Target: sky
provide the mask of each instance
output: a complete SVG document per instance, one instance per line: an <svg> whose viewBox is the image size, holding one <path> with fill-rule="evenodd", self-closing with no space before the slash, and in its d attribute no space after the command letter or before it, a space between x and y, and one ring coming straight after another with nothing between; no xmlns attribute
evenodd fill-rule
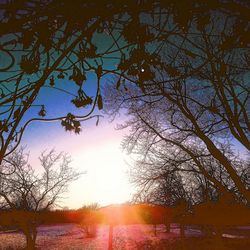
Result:
<svg viewBox="0 0 250 250"><path fill-rule="evenodd" d="M39 168L39 162L38 158L41 152L45 150L55 149L58 153L62 151L68 153L72 159L72 167L81 172L86 172L76 181L69 185L69 189L60 205L72 208L78 208L86 204L97 203L103 206L118 203L123 203L131 199L132 186L129 184L128 167L129 156L121 149L121 142L126 131L116 130L116 124L122 122L119 119L110 124L108 116L100 119L98 127L95 119L88 121L82 123L82 129L81 133L77 135L72 132L66 132L59 122L48 123L34 122L26 129L22 142L26 147L30 154L30 162ZM57 89L60 88L75 94L79 88L74 82L69 80L67 75L64 79L58 79L55 83L57 88L42 88L36 100L36 104L45 106L46 112L46 118L52 118L60 116L64 116L68 113L79 115L83 115L87 113L91 106L78 109L70 101L75 97ZM88 72L87 79L83 84L83 88L88 96L94 97L96 92L96 75ZM32 107L26 117L36 117L40 107ZM105 85L110 76L102 78L101 82L102 86ZM99 114L104 115L100 111L96 110L93 114Z"/></svg>
<svg viewBox="0 0 250 250"><path fill-rule="evenodd" d="M131 198L132 187L129 182L128 167L129 157L121 148L121 141L126 131L115 129L116 122L110 123L108 118L103 118L97 127L94 120L82 124L82 131L79 135L69 132L65 132L59 122L55 123L45 123L37 122L32 124L24 135L22 143L26 148L30 155L30 163L39 169L39 163L38 156L44 150L49 150L54 148L57 152L67 152L72 158L71 166L81 172L86 172L76 181L70 184L68 191L60 204L62 207L77 208L87 204L97 203L102 206L126 202Z"/></svg>
<svg viewBox="0 0 250 250"><path fill-rule="evenodd" d="M30 154L30 163L39 169L39 163L38 158L40 153L45 150L55 149L58 152L65 151L72 157L72 162L71 166L78 171L85 172L79 179L70 185L69 190L61 204L70 208L78 208L85 204L98 203L103 206L114 203L121 203L130 200L133 188L129 182L129 165L125 163L130 161L129 157L121 148L121 141L126 132L125 130L115 130L116 123L121 121L117 120L113 123L109 123L107 118L102 118L98 127L95 124L96 120L86 122L82 124L82 132L78 135L69 132L65 132L59 122L51 123L42 123L36 122L31 124L25 132L22 142L27 148ZM49 78L45 86L41 91L35 102L36 105L44 105L47 113L46 118L52 118L65 115L70 112L82 115L86 114L87 109L77 109L71 102L74 97L55 88L48 88ZM112 38L106 31L101 34L95 34L91 41L97 46L100 53L106 50L113 42ZM87 80L83 85L84 90L88 96L94 96L96 92L96 74L92 72L87 74ZM69 73L64 80L61 79L56 81L56 87L76 94L79 87L73 81L69 81ZM119 52L114 52L110 58L104 60L104 68L109 69L116 68L119 61L113 57ZM25 121L31 117L36 117L41 106L31 107L24 120ZM29 80L34 80L34 75L29 75L24 81L26 85ZM234 145L239 151L239 153L243 151L242 147L236 142ZM8 63L5 57L0 63ZM103 85L109 76L104 76ZM123 42L120 38L119 42L121 47ZM6 74L1 74L1 77L5 78ZM56 79L57 72L53 75ZM21 55L18 51L19 60ZM113 35L119 37L118 33ZM17 66L19 67L19 61Z"/></svg>
<svg viewBox="0 0 250 250"><path fill-rule="evenodd" d="M101 119L98 128L96 125L96 120L86 122L82 124L82 131L79 135L69 132L65 132L60 122L49 123L35 122L31 123L25 131L21 144L25 146L30 156L30 163L39 169L39 162L38 158L41 152L45 150L55 149L58 153L62 151L68 153L72 159L72 167L81 172L86 172L76 181L69 186L69 190L64 199L60 205L72 208L78 208L85 204L98 203L103 206L115 203L122 203L128 201L131 197L131 186L128 179L128 166L125 164L129 157L123 152L120 145L125 132L115 130L116 122L112 123L108 123L108 118ZM80 87L77 84L69 80L70 72L65 77L65 79L57 79L58 71L54 74L55 80L55 88L49 87L49 78L34 102L36 106L32 106L24 116L20 126L32 117L38 117L38 113L41 107L36 105L44 105L46 112L46 118L53 118L67 115L69 112L76 115L85 115L91 107L77 109L71 102ZM83 88L87 95L91 97L95 97L97 84L96 74L92 72L87 72L87 80L83 84ZM106 33L101 36L97 34L93 39L95 45L101 50L107 48L113 41ZM105 60L104 69L112 69L118 62L113 59ZM24 83L35 80L36 76L34 74L25 76ZM102 77L102 85L107 81L109 76ZM58 90L58 87L74 94L72 95Z"/></svg>

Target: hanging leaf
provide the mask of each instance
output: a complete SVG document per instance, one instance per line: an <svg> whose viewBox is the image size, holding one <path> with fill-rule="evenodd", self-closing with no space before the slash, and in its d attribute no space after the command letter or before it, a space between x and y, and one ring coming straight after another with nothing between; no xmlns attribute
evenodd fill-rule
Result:
<svg viewBox="0 0 250 250"><path fill-rule="evenodd" d="M99 111L100 110L104 109L103 108L103 104L102 97L99 93L97 101Z"/></svg>
<svg viewBox="0 0 250 250"><path fill-rule="evenodd" d="M97 117L96 126L100 125L99 124L99 116Z"/></svg>
<svg viewBox="0 0 250 250"><path fill-rule="evenodd" d="M96 50L97 50L96 46L95 46L92 44L90 44L90 48L85 51L85 56L88 58L94 58L98 55L96 55Z"/></svg>
<svg viewBox="0 0 250 250"><path fill-rule="evenodd" d="M57 76L58 79L64 79L65 77L63 72L60 72Z"/></svg>
<svg viewBox="0 0 250 250"><path fill-rule="evenodd" d="M80 127L81 126L79 121L77 120L73 120L73 124L75 128L78 127Z"/></svg>
<svg viewBox="0 0 250 250"><path fill-rule="evenodd" d="M124 85L124 89L127 93L128 89L124 83L123 87Z"/></svg>
<svg viewBox="0 0 250 250"><path fill-rule="evenodd" d="M128 69L127 73L129 74L127 75L136 76L137 76L138 72L138 70L135 66L131 65Z"/></svg>
<svg viewBox="0 0 250 250"><path fill-rule="evenodd" d="M75 134L79 134L81 131L81 127L76 127L74 130Z"/></svg>
<svg viewBox="0 0 250 250"><path fill-rule="evenodd" d="M7 123L5 123L3 127L3 131L5 132L8 132L9 131Z"/></svg>
<svg viewBox="0 0 250 250"><path fill-rule="evenodd" d="M29 98L26 96L24 100L22 100L23 107L24 106L26 106L26 108L29 104L30 106Z"/></svg>
<svg viewBox="0 0 250 250"><path fill-rule="evenodd" d="M67 117L61 121L61 125L65 128L65 131L73 131L77 134L79 134L81 130L81 126L79 121L77 120L76 119L74 115L70 113L68 113Z"/></svg>
<svg viewBox="0 0 250 250"><path fill-rule="evenodd" d="M30 55L32 56L23 55L21 59L20 66L21 69L24 73L29 74L37 73L39 69L40 61L40 57L38 53L36 54L38 55Z"/></svg>
<svg viewBox="0 0 250 250"><path fill-rule="evenodd" d="M78 86L82 86L83 81L87 80L86 79L86 77L84 73L82 73L80 69L76 67L74 67L72 75L69 78L69 80L73 80Z"/></svg>
<svg viewBox="0 0 250 250"><path fill-rule="evenodd" d="M14 119L17 119L21 111L21 110L20 106L18 109L16 109L13 115Z"/></svg>
<svg viewBox="0 0 250 250"><path fill-rule="evenodd" d="M49 85L52 87L54 87L55 84L54 77L53 75L50 79Z"/></svg>
<svg viewBox="0 0 250 250"><path fill-rule="evenodd" d="M70 101L78 108L83 107L84 107L88 105L91 105L93 101L92 102L92 98L91 98L85 94L85 92L80 88L78 91L78 96Z"/></svg>
<svg viewBox="0 0 250 250"><path fill-rule="evenodd" d="M116 89L118 90L121 84L121 78L119 78L116 84Z"/></svg>
<svg viewBox="0 0 250 250"><path fill-rule="evenodd" d="M130 43L137 42L138 36L135 28L133 27L138 27L138 23L134 20L133 20L127 24L123 29L122 34L125 39L126 40Z"/></svg>
<svg viewBox="0 0 250 250"><path fill-rule="evenodd" d="M46 111L44 105L42 105L41 109L38 113L38 115L42 117L46 116Z"/></svg>
<svg viewBox="0 0 250 250"><path fill-rule="evenodd" d="M6 120L2 120L4 121L0 121L0 131L7 132L8 132L8 126Z"/></svg>

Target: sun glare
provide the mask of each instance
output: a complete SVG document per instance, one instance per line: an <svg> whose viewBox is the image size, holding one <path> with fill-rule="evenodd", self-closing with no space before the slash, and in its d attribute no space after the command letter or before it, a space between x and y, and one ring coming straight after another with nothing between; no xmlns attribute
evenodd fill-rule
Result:
<svg viewBox="0 0 250 250"><path fill-rule="evenodd" d="M103 206L111 204L123 203L129 200L131 195L132 190L127 173L128 167L125 161L130 161L128 156L121 149L120 143L124 135L124 131L115 130L113 124L103 121L101 125L97 127L86 124L81 134L76 136L65 132L58 127L56 136L52 129L47 129L45 134L38 135L35 141L31 141L28 137L30 147L27 149L31 151L30 159L32 164L40 166L37 158L41 151L55 148L57 152L63 151L68 153L72 159L71 166L78 171L85 172L78 180L70 184L68 192L65 195L65 199L62 199L62 206L66 206L70 208L78 208L85 204L97 203ZM43 123L39 126L45 126Z"/></svg>
<svg viewBox="0 0 250 250"><path fill-rule="evenodd" d="M96 202L102 205L105 205L117 203L122 203L129 200L131 187L130 188L128 177L126 171L127 167L124 159L125 157L121 150L118 148L116 144L111 142L112 143L106 143L99 146L92 147L87 149L83 149L82 152L75 156L75 165L79 165L81 169L87 170L86 172L78 182L75 186L73 191L78 195L82 197L88 203Z"/></svg>

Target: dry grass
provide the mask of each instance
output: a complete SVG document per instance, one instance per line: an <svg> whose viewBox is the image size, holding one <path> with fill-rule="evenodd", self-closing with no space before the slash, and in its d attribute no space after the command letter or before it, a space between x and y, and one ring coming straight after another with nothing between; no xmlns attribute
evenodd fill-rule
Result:
<svg viewBox="0 0 250 250"><path fill-rule="evenodd" d="M195 230L187 230L187 238L182 241L179 237L179 229L175 227L172 228L170 233L166 233L163 225L159 225L157 228L157 236L154 235L154 229L152 225L138 225L114 226L113 250L134 249L143 250L147 249L166 250L234 250L245 250L250 249L250 239L233 239L225 238L220 242L216 242L215 239L202 237L202 234ZM90 238L85 233L80 227L74 224L66 224L62 225L41 226L38 230L38 235L36 243L37 249L62 250L105 250L108 246L108 235L109 227L104 225L98 225L96 237ZM25 249L25 239L21 233L15 232L6 232L0 234L0 250L21 249Z"/></svg>

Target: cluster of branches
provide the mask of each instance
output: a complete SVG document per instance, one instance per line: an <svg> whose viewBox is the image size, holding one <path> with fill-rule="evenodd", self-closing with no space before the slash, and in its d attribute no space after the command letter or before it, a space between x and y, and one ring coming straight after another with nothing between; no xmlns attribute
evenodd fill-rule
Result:
<svg viewBox="0 0 250 250"><path fill-rule="evenodd" d="M44 1L25 0L17 1L7 0L1 2L0 25L1 38L0 43L0 51L2 59L0 70L1 113L0 128L0 161L13 152L19 143L26 128L32 121L60 121L65 130L79 133L81 129L80 122L92 118L96 105L101 110L103 106L101 90L102 78L108 74L115 74L118 78L117 87L127 80L131 81L144 89L144 85L154 78L156 71L166 70L171 79L175 81L195 75L197 70L207 75L212 71L228 71L233 69L234 74L245 71L250 62L247 53L248 38L246 35L249 28L248 21L248 12L249 6L244 2L227 2L216 0L205 3L199 0L190 2L160 1L115 1L117 2L78 0L73 2L52 0ZM71 104L78 109L72 109L69 103L60 103L68 109L68 113L49 116L50 111L54 105L44 104L41 99L43 89L48 89L47 99L51 99L56 91L60 91L72 97ZM237 115L246 116L245 111L241 108L244 103L243 97L236 113L230 113L223 119L230 120L232 129L236 125L235 135L247 143L239 127L232 118ZM94 98L84 89L84 83L92 73L96 78ZM168 54L164 62L159 56L163 47L167 47ZM231 61L236 57L240 60L237 67L231 67ZM71 82L70 87L63 85L67 81ZM223 19L223 23L217 25L218 19ZM206 53L206 49L211 49L211 55ZM219 93L228 90L218 88ZM242 89L238 92L232 94L237 96L241 93ZM85 108L84 113L77 108ZM213 62L213 67L209 65L209 61ZM244 49L244 53L237 52ZM105 40L105 44L99 43Z"/></svg>
<svg viewBox="0 0 250 250"><path fill-rule="evenodd" d="M180 30L175 14L165 16L166 25L161 31L161 35L164 39L158 48L158 53L152 58L153 64L147 63L147 58L144 51L146 47L139 47L131 51L129 68L126 72L129 76L121 87L116 77L106 89L105 100L106 112L113 116L125 109L129 118L120 128L130 127L130 134L124 141L124 147L139 157L132 175L133 180L139 187L139 196L145 194L147 199L164 203L172 203L180 199L186 199L193 203L208 199L213 200L220 199L230 201L237 200L249 205L250 200L249 181L249 160L244 155L243 150L249 151L250 147L249 96L249 51L250 39L244 34L250 25L248 17L237 18L237 15L228 14L218 9L214 11L210 10L210 14L202 19L195 17L187 22ZM242 155L238 155L237 143L241 147ZM139 69L140 73L133 74L135 68ZM155 47L148 47L148 51L152 51ZM169 24L172 16L174 22ZM117 89L113 88L117 83Z"/></svg>
<svg viewBox="0 0 250 250"><path fill-rule="evenodd" d="M249 203L249 172L227 141L233 139L249 150L249 71L249 4L245 1L226 1L214 0L207 3L198 0L189 2L161 1L116 1L115 3L83 0L78 0L73 2L51 0L45 1L2 1L1 6L1 31L0 50L3 61L0 68L1 113L0 126L0 163L5 164L20 142L27 126L34 121L60 121L65 130L80 133L80 122L92 118L95 107L104 108L101 87L108 74L115 74L115 84L107 88L106 103L107 112L115 113L125 107L132 117L126 125L131 127L133 133L127 140L128 147L143 152L143 160L150 164L152 158L162 163L162 157L156 155L163 150L171 152L177 157L166 154L167 169L172 168L166 179L167 183L172 180L177 181L170 187L174 189L181 183L198 183L217 191L221 194L228 194ZM47 99L53 98L54 91L60 91L72 97L71 103L60 102L70 112L53 116L47 115L54 105L45 105L42 93L44 88L49 89ZM92 75L96 81L94 97L90 97L85 88L85 83ZM185 177L175 175L185 172ZM186 174L192 175L189 182ZM16 170L10 166L9 172ZM66 86L67 80L72 85ZM105 44L99 43L105 40Z"/></svg>
<svg viewBox="0 0 250 250"><path fill-rule="evenodd" d="M70 157L62 153L56 154L54 150L42 153L39 159L42 167L42 169L36 169L28 163L28 156L23 148L14 151L1 166L2 173L0 177L0 206L1 212L0 225L14 226L23 232L26 238L27 245L27 249L35 249L35 244L37 233L37 226L42 222L40 213L48 210L58 205L66 191L70 183L78 178L80 174L70 167ZM9 171L10 166L16 170L11 173ZM7 169L7 172L3 169Z"/></svg>
<svg viewBox="0 0 250 250"><path fill-rule="evenodd" d="M77 179L80 174L70 167L70 157L63 153L57 154L52 149L49 153L43 152L39 158L41 166L41 169L34 170L36 169L28 163L28 156L24 151L24 147L14 152L6 159L6 163L1 165L2 169L0 192L1 209L13 209L31 211L38 211L50 209L57 204L61 197L67 190L69 183ZM16 170L14 172L6 174L5 168L7 170L12 167ZM40 174L36 173L40 171Z"/></svg>
<svg viewBox="0 0 250 250"><path fill-rule="evenodd" d="M106 88L106 101L110 108L106 111L112 115L126 108L129 119L121 128L130 127L130 134L124 141L123 146L138 156L135 168L132 172L132 179L140 188L138 193L141 197L145 193L147 198L154 202L171 204L182 198L194 203L206 200L214 200L220 197L240 200L249 204L249 160L244 155L243 149L241 156L237 155L238 148L234 146L239 141L242 148L249 149L249 131L248 108L249 102L248 79L244 80L247 73L236 74L229 71L224 75L220 74L216 75L223 80L191 78L174 80L169 77L168 73L162 71L161 75L165 80L156 79L145 84L143 90L128 83L129 89L122 88L115 90L112 84ZM237 80L241 75L241 81Z"/></svg>
<svg viewBox="0 0 250 250"><path fill-rule="evenodd" d="M6 0L0 2L0 54L1 58L0 71L0 159L1 166L0 187L1 207L22 208L31 211L35 211L51 207L65 190L66 184L78 176L69 169L67 157L57 156L53 152L40 156L45 173L39 177L28 164L22 151L16 150L28 125L35 121L60 121L65 130L79 133L81 129L80 122L94 117L99 118L95 113L96 108L103 109L103 96L101 87L109 74L115 75L114 82L106 88L105 101L107 113L114 115L125 108L130 118L125 125L131 128L131 134L124 140L124 147L140 156L133 171L133 180L138 186L141 199L145 199L163 204L174 204L182 198L194 203L209 199L235 199L246 204L250 204L249 160L238 156L232 144L239 143L245 150L250 150L249 135L250 128L249 117L249 91L250 43L249 32L250 26L248 1L230 1L213 0L205 2L200 0L190 1L158 0L119 1L77 0L72 2L65 0ZM69 95L58 104L65 113L52 112L54 105L51 101L57 91ZM36 236L35 226L29 225L23 229L33 249ZM94 93L88 93L85 86L89 78L93 81ZM56 171L52 167L59 159L63 159L60 169ZM43 93L46 88L46 101Z"/></svg>

